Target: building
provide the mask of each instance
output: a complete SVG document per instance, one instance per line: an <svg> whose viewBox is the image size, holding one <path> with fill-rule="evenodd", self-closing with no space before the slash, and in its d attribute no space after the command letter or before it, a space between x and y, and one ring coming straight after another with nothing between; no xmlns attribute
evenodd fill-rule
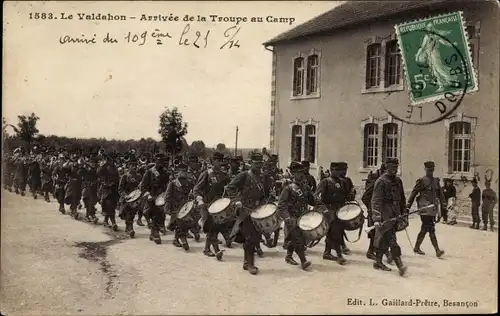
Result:
<svg viewBox="0 0 500 316"><path fill-rule="evenodd" d="M362 186L369 172L378 168L385 157L397 157L400 161L400 172L406 189L411 190L417 177L423 175L423 161L432 160L436 162L436 177L470 180L476 175L483 179L485 170L492 169L494 173L493 188L498 187L499 120L500 16L498 4L489 1L455 0L429 0L397 2L347 2L264 43L265 47L273 52L270 147L279 154L281 166L285 166L292 160L310 160L313 169L328 168L331 161L345 161L349 163L349 175L357 186ZM395 24L462 10L468 33L472 59L478 74L479 91L466 95L458 109L448 119L430 125L420 126L403 123L388 115L384 108L393 108L401 104L405 107L409 104L409 94L406 86L394 28Z"/></svg>

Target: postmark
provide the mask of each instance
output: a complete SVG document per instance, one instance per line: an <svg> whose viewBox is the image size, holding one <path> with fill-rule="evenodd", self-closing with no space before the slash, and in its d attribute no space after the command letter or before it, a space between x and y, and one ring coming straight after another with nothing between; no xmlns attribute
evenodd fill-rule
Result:
<svg viewBox="0 0 500 316"><path fill-rule="evenodd" d="M411 105L415 105L447 99L452 95L460 95L465 89L465 93L471 93L478 90L478 85L476 73L474 69L468 42L468 36L463 23L462 12L459 11L416 21L400 24L395 26L397 37L401 52L406 80L410 96Z"/></svg>

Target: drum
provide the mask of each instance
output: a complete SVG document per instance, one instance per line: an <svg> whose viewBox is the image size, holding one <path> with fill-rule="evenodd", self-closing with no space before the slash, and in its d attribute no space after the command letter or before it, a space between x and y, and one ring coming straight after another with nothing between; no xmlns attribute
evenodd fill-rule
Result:
<svg viewBox="0 0 500 316"><path fill-rule="evenodd" d="M280 226L280 222L277 211L277 207L274 203L270 203L261 206L255 209L250 215L250 217L256 228L259 232L269 234L275 232Z"/></svg>
<svg viewBox="0 0 500 316"><path fill-rule="evenodd" d="M298 221L298 225L301 230L306 238L306 239L311 240L319 240L325 236L328 230L328 224L323 214L319 212L315 211L309 211L301 216Z"/></svg>
<svg viewBox="0 0 500 316"><path fill-rule="evenodd" d="M182 205L178 212L177 217L178 219L191 226L196 222L194 215L195 205L194 200L190 201L189 201Z"/></svg>
<svg viewBox="0 0 500 316"><path fill-rule="evenodd" d="M345 231L353 231L362 228L364 221L364 217L362 208L356 203L348 202L337 211L337 217L343 224Z"/></svg>
<svg viewBox="0 0 500 316"><path fill-rule="evenodd" d="M166 198L166 192L162 192L160 195L159 194L155 200L155 205L159 207L163 206L165 204Z"/></svg>
<svg viewBox="0 0 500 316"><path fill-rule="evenodd" d="M136 209L139 205L140 203L141 191L137 189L128 194L125 198L125 202L128 203L130 203L130 207L133 209Z"/></svg>
<svg viewBox="0 0 500 316"><path fill-rule="evenodd" d="M223 198L216 200L210 205L208 209L208 213L212 216L213 221L217 224L222 224L235 219L236 215L236 211L233 204L229 198Z"/></svg>

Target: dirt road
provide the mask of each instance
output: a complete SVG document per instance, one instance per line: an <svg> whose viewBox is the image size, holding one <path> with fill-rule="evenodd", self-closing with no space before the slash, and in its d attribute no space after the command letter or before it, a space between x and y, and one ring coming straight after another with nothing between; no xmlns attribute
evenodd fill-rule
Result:
<svg viewBox="0 0 500 316"><path fill-rule="evenodd" d="M397 234L409 272L407 277L401 279L394 266L392 272L373 271L371 261L364 257L368 242L365 236L357 243L350 245L353 254L347 257L349 263L345 266L321 260L323 243L307 251L313 264L308 272L285 264L283 247L268 249L264 247L265 257L256 261L261 272L255 277L242 270L243 251L240 246L226 250L223 263L202 255L203 244L190 240L191 248L189 254L171 245L172 233L165 236L163 245L156 245L149 241L147 228L138 227L136 239L125 238L123 232L112 233L101 225L89 224L58 213L56 204L17 195L3 190L1 216L1 310L4 315L55 314L89 315L120 314L319 314L416 313L491 313L497 311L497 283L498 277L497 240L499 234L437 224L437 233L440 244L446 252L444 259L436 258L427 236L422 248L427 256L414 255L405 232ZM412 219L408 232L413 244L420 225L420 219ZM462 307L445 306L446 301L462 303ZM125 223L118 221L122 232ZM401 306L411 300L412 306Z"/></svg>

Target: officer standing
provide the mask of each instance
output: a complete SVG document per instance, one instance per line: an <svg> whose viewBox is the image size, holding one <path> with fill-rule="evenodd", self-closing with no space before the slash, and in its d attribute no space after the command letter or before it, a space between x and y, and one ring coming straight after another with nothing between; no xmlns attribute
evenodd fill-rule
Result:
<svg viewBox="0 0 500 316"><path fill-rule="evenodd" d="M479 229L480 222L481 220L479 214L479 209L481 202L481 191L479 187L478 186L478 182L476 178L475 177L472 181L473 191L469 194L469 198L471 199L471 213L473 222L470 228L475 229Z"/></svg>
<svg viewBox="0 0 500 316"><path fill-rule="evenodd" d="M493 211L495 206L497 202L497 196L495 191L491 187L491 181L486 179L485 184L485 188L482 193L482 217L484 226L482 230L487 230L488 220L490 224L490 230L494 232L494 222Z"/></svg>
<svg viewBox="0 0 500 316"><path fill-rule="evenodd" d="M444 251L440 250L435 232L435 222L439 204L442 210L445 206L445 199L440 184L440 179L433 176L435 165L431 160L424 163L426 175L418 179L408 199L407 208L410 209L416 197L417 199L417 207L420 208L432 205L435 207L424 209L426 210L420 212L421 221L422 221L421 229L417 237L414 252L421 255L425 255L425 253L419 248L428 232L432 244L435 249L436 255L439 259L444 253Z"/></svg>
<svg viewBox="0 0 500 316"><path fill-rule="evenodd" d="M401 249L397 242L396 235L396 229L397 217L407 213L405 206L405 198L403 186L401 179L396 175L398 170L399 162L397 158L387 158L385 163L386 167L386 171L375 182L371 201L372 213L372 218L375 228L374 246L376 247L376 259L373 265L374 269L385 271L391 271L391 269L383 264L382 259L385 252L389 249L401 276L405 275L407 268L403 263L401 257Z"/></svg>

